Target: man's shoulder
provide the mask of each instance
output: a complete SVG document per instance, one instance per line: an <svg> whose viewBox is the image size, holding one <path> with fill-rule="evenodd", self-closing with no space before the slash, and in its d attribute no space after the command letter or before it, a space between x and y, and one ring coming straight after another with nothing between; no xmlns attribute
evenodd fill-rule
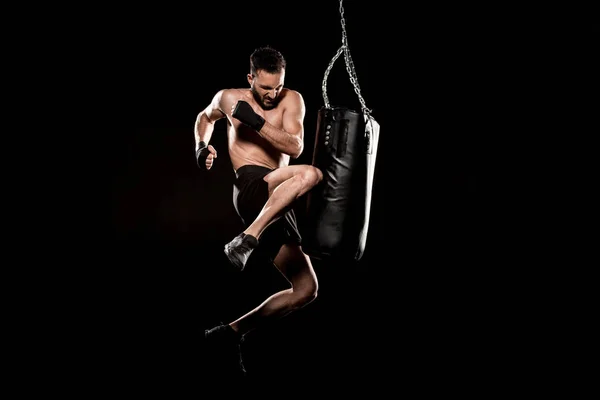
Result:
<svg viewBox="0 0 600 400"><path fill-rule="evenodd" d="M291 96L295 96L302 97L301 93L297 90L289 88L285 88L283 89L285 93L291 95Z"/></svg>
<svg viewBox="0 0 600 400"><path fill-rule="evenodd" d="M215 97L219 104L227 104L237 100L244 96L248 90L239 88L226 88L218 91Z"/></svg>
<svg viewBox="0 0 600 400"><path fill-rule="evenodd" d="M250 89L234 88L225 88L218 91L219 96L224 97L239 97L240 94L244 94L248 92L249 90Z"/></svg>
<svg viewBox="0 0 600 400"><path fill-rule="evenodd" d="M292 89L288 88L284 88L284 98L288 101L299 102L303 103L304 101L303 97L299 91Z"/></svg>

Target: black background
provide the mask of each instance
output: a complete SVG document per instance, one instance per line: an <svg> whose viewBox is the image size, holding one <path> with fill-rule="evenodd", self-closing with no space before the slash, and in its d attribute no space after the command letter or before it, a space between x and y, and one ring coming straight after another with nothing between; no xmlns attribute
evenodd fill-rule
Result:
<svg viewBox="0 0 600 400"><path fill-rule="evenodd" d="M519 10L386 6L349 0L344 6L348 41L362 95L381 127L367 245L363 258L358 263L314 263L320 283L318 300L267 329L251 333L244 345L249 381L267 393L269 388L324 383L339 390L367 389L417 387L423 390L475 391L478 385L493 387L506 376L503 366L510 362L517 326L506 323L505 306L515 300L514 284L522 273L509 258L516 241L502 231L514 193L505 191L516 141L529 127L516 122L533 113L531 106L546 72L541 66L554 46L563 47L564 26L540 24ZM70 240L84 262L77 291L93 301L84 307L94 338L92 362L100 367L100 381L108 385L123 384L133 393L202 392L220 379L211 375L202 347L202 331L221 321L230 321L285 285L275 269L252 264L241 275L229 271L222 247L243 229L232 205L233 172L228 158L224 123L216 128L211 142L220 154L212 171L205 175L195 166L193 129L196 116L221 88L247 87L248 58L253 49L266 43L280 49L288 61L285 85L302 93L306 102L305 151L295 163L310 163L318 109L323 105L322 84L324 72L341 43L342 35L338 1L311 5L266 5L251 3L240 6L227 3L182 7L158 5L131 10L100 10L93 20L79 19L87 32L77 64L68 69L85 81L79 91L98 94L81 117L95 138L80 157L98 153L97 163L81 172L99 174L90 186L109 189L96 195L94 208L82 208ZM328 95L331 103L358 108L358 100L340 57L328 78ZM220 388L232 390L243 383L233 382ZM302 202L297 204L302 225Z"/></svg>

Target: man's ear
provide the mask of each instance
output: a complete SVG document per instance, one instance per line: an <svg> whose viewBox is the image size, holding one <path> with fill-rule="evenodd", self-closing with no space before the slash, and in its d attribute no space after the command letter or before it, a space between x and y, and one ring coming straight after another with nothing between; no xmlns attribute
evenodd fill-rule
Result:
<svg viewBox="0 0 600 400"><path fill-rule="evenodd" d="M247 73L247 79L249 84L252 85L253 77L253 75L249 73L248 75Z"/></svg>

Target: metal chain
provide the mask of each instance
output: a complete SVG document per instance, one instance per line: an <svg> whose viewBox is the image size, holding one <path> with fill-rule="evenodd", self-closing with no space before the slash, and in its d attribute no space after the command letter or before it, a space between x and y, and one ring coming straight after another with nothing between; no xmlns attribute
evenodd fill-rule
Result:
<svg viewBox="0 0 600 400"><path fill-rule="evenodd" d="M326 90L326 85L328 76L335 62L343 52L346 66L347 73L349 74L350 80L359 99L363 113L370 115L371 110L366 107L366 103L361 94L355 69L350 53L345 25L343 4L343 0L339 0L339 10L341 18L342 34L342 44L330 62L326 70L322 84L323 95L326 107L329 108L330 106Z"/></svg>
<svg viewBox="0 0 600 400"><path fill-rule="evenodd" d="M328 99L326 87L327 83L327 79L330 72L335 62L343 52L343 46L338 49L338 50L330 62L325 72L324 78L322 82L322 90L325 106L326 108L330 108L329 100Z"/></svg>

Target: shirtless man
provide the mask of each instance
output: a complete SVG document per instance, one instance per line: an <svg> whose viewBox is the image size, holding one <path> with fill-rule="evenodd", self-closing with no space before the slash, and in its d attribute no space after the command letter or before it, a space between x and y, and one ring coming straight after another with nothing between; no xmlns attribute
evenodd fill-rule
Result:
<svg viewBox="0 0 600 400"><path fill-rule="evenodd" d="M243 231L225 246L224 252L233 266L242 272L252 252L265 254L289 282L289 288L273 294L251 311L230 322L205 331L205 338L220 355L221 360L234 360L239 371L245 373L239 346L243 335L270 319L282 317L308 304L317 297L318 281L310 259L302 250L301 239L293 209L294 201L320 183L323 177L321 170L309 165L289 165L291 159L298 159L304 148L304 131L305 103L300 93L284 87L286 61L279 51L269 46L256 49L250 56L249 89L224 89L217 92L208 106L198 115L195 126L196 156L199 168L210 170L217 157L217 150L209 143L217 121L226 117L229 154L236 177L233 189L234 206L245 227Z"/></svg>

